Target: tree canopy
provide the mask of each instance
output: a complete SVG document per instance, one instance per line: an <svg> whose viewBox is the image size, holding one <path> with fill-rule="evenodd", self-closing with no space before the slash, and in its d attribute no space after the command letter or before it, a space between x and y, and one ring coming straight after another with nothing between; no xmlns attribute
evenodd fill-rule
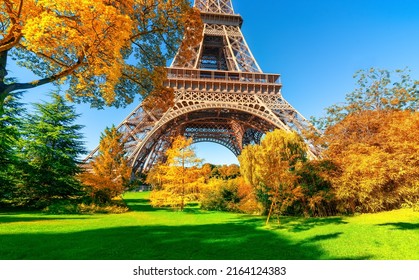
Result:
<svg viewBox="0 0 419 280"><path fill-rule="evenodd" d="M346 103L342 105L335 105L327 108L327 116L319 122L325 134L320 138L320 142L326 147L323 156L335 164L338 169L330 177L338 204L341 212L374 212L398 208L405 204L414 205L418 200L419 196L418 175L419 165L418 142L419 82L411 79L407 69L391 72L387 70L372 69L357 72L359 88L346 96Z"/></svg>
<svg viewBox="0 0 419 280"><path fill-rule="evenodd" d="M419 81L414 81L409 74L409 69L404 69L392 71L381 69L371 68L367 70L360 70L355 73L354 77L357 81L358 87L353 91L347 94L345 98L345 102L339 103L326 108L326 116L313 120L320 130L324 131L329 127L334 125L341 121L347 116L354 113L365 111L394 110L410 110L417 111L419 108Z"/></svg>
<svg viewBox="0 0 419 280"><path fill-rule="evenodd" d="M191 46L198 43L203 33L195 30L201 26L199 11L191 8L188 0L120 0L116 1L104 0L1 0L0 5L0 110L6 97L19 90L28 89L48 83L61 83L66 81L69 86L66 97L70 100L88 102L95 107L107 105L119 106L132 102L136 94L146 95L161 88L165 73L162 68L166 65L166 59L173 57L184 34L180 56L187 57ZM39 80L16 82L8 80L8 61L11 57L19 65L27 68L41 78Z"/></svg>

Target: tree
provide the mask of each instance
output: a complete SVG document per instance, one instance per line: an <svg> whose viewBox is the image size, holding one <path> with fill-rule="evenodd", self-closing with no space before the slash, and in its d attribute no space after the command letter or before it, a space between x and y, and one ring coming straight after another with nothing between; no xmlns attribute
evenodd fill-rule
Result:
<svg viewBox="0 0 419 280"><path fill-rule="evenodd" d="M82 126L74 123L78 116L75 112L74 106L67 105L63 98L59 94L55 93L51 95L52 99L52 103L38 103L34 105L35 111L33 114L28 116L23 129L23 139L21 145L21 155L26 164L25 171L25 181L21 191L29 204L40 206L48 204L55 199L68 198L81 195L81 185L75 176L82 170L80 170L78 157L84 152L82 137L80 130Z"/></svg>
<svg viewBox="0 0 419 280"><path fill-rule="evenodd" d="M386 110L384 111L365 111L350 115L336 125L327 129L325 137L329 144L325 156L333 161L340 168L340 172L331 177L336 197L340 203L341 211L350 212L374 212L399 208L404 202L413 205L419 201L419 141L419 112Z"/></svg>
<svg viewBox="0 0 419 280"><path fill-rule="evenodd" d="M231 165L224 165L217 167L221 178L226 180L229 179L233 179L239 176L240 174L240 168L238 165L234 164L229 164Z"/></svg>
<svg viewBox="0 0 419 280"><path fill-rule="evenodd" d="M298 165L305 161L307 157L307 148L302 138L294 132L289 132L282 130L276 130L266 134L260 145L250 146L245 147L239 157L241 172L249 184L258 189L260 198L265 205L265 210L268 216L266 222L267 224L270 218L273 213L280 214L284 213L288 207L292 205L297 198L301 195L301 188L298 184L298 177L294 172Z"/></svg>
<svg viewBox="0 0 419 280"><path fill-rule="evenodd" d="M21 103L19 103L19 95L15 97L8 97L5 101L5 113L0 118L0 201L12 201L14 197L15 188L19 180L21 169L20 159L18 156L18 147L17 143L20 142L22 126L22 117L25 112Z"/></svg>
<svg viewBox="0 0 419 280"><path fill-rule="evenodd" d="M144 95L160 91L165 74L166 59L171 58L177 49L177 45L184 35L179 56L187 59L193 47L199 42L203 33L196 29L202 28L198 9L191 9L188 0L120 0L116 1L104 0L76 0L72 1L58 0L1 0L0 5L0 112L1 115L5 98L18 90L28 89L49 83L60 83L67 81L69 87L66 95L68 99L77 101L90 102L92 106L99 107L106 105L120 106L132 102L136 93ZM41 79L21 82L7 82L8 73L7 68L9 58L16 60L19 65L29 69Z"/></svg>
<svg viewBox="0 0 419 280"><path fill-rule="evenodd" d="M358 71L355 76L358 80L359 88L346 96L346 103L342 105L335 105L327 108L327 115L319 123L325 134L320 139L326 148L324 157L337 166L339 172L334 172L331 177L334 192L339 204L340 210L346 212L373 212L398 208L404 203L412 204L417 203L419 192L418 187L417 158L418 144L417 140L419 99L419 82L411 79L407 69L390 72L386 70L377 70L372 68L368 71Z"/></svg>
<svg viewBox="0 0 419 280"><path fill-rule="evenodd" d="M125 157L125 152L124 147L123 136L114 126L111 128L106 128L104 132L101 136L99 147L98 154L92 161L85 166L85 171L81 174L80 178L83 184L89 188L89 192L94 201L101 204L108 203L115 197L123 193L131 176L131 170Z"/></svg>
<svg viewBox="0 0 419 280"><path fill-rule="evenodd" d="M301 188L302 194L298 200L296 200L291 209L294 214L301 214L305 216L315 216L319 217L335 215L337 214L335 194L331 180L332 176L340 175L338 167L332 161L325 159L318 160L313 160L305 162L302 165L296 172L298 179L298 183Z"/></svg>
<svg viewBox="0 0 419 280"><path fill-rule="evenodd" d="M341 121L347 116L351 114L363 111L401 110L410 110L417 111L419 107L419 81L413 81L410 76L408 69L392 71L380 69L371 68L368 70L361 70L355 73L354 78L356 78L358 86L354 91L345 96L346 102L333 105L327 108L325 117L318 119L313 119L313 122L323 131Z"/></svg>
<svg viewBox="0 0 419 280"><path fill-rule="evenodd" d="M154 190L151 196L151 201L154 206L166 206L179 207L181 211L184 209L185 203L193 199L196 199L196 195L199 191L198 188L198 184L204 182L205 178L202 173L197 167L201 163L201 159L197 158L195 153L191 145L193 140L178 135L173 141L170 149L166 151L167 160L165 164L155 166L154 169L158 168L161 172L151 172L147 179L148 182L152 182L154 174L158 174L162 177L160 190Z"/></svg>

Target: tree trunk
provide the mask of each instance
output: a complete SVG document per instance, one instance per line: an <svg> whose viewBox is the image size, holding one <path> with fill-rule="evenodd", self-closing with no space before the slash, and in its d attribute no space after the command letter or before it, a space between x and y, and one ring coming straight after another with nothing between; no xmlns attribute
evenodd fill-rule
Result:
<svg viewBox="0 0 419 280"><path fill-rule="evenodd" d="M180 209L182 212L184 208L184 204L185 188L185 159L184 152L182 149L182 179L181 200L181 204Z"/></svg>
<svg viewBox="0 0 419 280"><path fill-rule="evenodd" d="M268 225L269 221L273 211L273 209L276 203L273 201L272 201L269 212L267 218L266 223L264 224Z"/></svg>

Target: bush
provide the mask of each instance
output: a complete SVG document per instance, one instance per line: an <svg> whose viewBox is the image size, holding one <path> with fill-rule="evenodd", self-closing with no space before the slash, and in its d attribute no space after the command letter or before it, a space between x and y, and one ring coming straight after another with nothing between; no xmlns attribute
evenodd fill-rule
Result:
<svg viewBox="0 0 419 280"><path fill-rule="evenodd" d="M107 214L119 214L124 213L129 211L129 210L126 206L122 206L117 204L102 205L94 204L95 203L87 204L82 203L77 206L80 214L92 214L96 213Z"/></svg>
<svg viewBox="0 0 419 280"><path fill-rule="evenodd" d="M74 201L64 200L60 200L62 201L57 201L47 206L42 210L50 214L79 214L80 212L78 207L78 203Z"/></svg>
<svg viewBox="0 0 419 280"><path fill-rule="evenodd" d="M205 210L226 211L237 211L236 203L239 201L237 194L237 186L232 183L230 179L228 181L216 178L212 178L208 183L205 188L202 192L201 201L201 208Z"/></svg>
<svg viewBox="0 0 419 280"><path fill-rule="evenodd" d="M216 178L212 178L208 183L202 193L201 200L201 208L205 210L209 210L222 211L258 214L260 213L260 207L253 193L252 189L249 185L245 184L243 178L240 177L228 180L224 180Z"/></svg>
<svg viewBox="0 0 419 280"><path fill-rule="evenodd" d="M57 201L48 206L43 209L43 211L49 214L93 214L97 213L106 214L118 214L127 212L129 209L122 200L114 200L106 204L97 204L93 202L87 202L87 201L80 203L76 201L66 200Z"/></svg>

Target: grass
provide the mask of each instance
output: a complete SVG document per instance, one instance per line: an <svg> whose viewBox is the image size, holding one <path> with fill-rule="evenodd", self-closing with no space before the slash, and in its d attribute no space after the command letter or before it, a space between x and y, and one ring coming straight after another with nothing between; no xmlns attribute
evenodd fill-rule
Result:
<svg viewBox="0 0 419 280"><path fill-rule="evenodd" d="M195 207L186 208L184 212L152 208L148 202L148 193L127 193L124 197L131 211L123 214L67 215L49 215L39 212L12 212L0 213L0 259L16 260L31 259L51 260L86 259L134 260L139 259L180 259L184 260L193 259L201 260L222 259L295 259L299 260L308 259L378 259L395 260L404 259L419 260L419 213L408 209L349 217L312 218L308 219L284 217L278 225L275 221L266 228L263 217L229 213L202 211Z"/></svg>

